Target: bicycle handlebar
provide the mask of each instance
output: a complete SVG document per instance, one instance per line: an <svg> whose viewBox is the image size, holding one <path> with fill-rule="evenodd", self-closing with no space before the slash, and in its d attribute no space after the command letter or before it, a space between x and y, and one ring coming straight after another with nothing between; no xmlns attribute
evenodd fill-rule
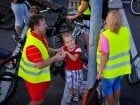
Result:
<svg viewBox="0 0 140 105"><path fill-rule="evenodd" d="M65 7L61 7L57 8L46 7L46 9L40 11L41 13L44 12L48 12L61 13L67 13L67 9Z"/></svg>
<svg viewBox="0 0 140 105"><path fill-rule="evenodd" d="M85 27L85 28L89 29L90 27L82 23L75 21L73 21L75 25L77 25L81 27Z"/></svg>

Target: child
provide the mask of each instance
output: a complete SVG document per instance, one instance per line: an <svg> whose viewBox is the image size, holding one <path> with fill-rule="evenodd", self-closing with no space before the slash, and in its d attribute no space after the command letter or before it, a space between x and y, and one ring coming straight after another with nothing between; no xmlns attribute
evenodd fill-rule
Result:
<svg viewBox="0 0 140 105"><path fill-rule="evenodd" d="M78 102L79 101L79 97L80 93L78 92L80 92L83 80L83 64L81 59L81 55L82 51L80 47L79 46L75 44L75 40L71 34L67 33L63 34L64 47L63 45L62 49L62 53L67 57L65 57L66 63L66 86L68 87L69 91L69 95L66 101L67 104L71 103L72 99L74 102Z"/></svg>
<svg viewBox="0 0 140 105"><path fill-rule="evenodd" d="M32 6L29 11L29 13L30 17L37 14L40 14L40 8L37 6Z"/></svg>

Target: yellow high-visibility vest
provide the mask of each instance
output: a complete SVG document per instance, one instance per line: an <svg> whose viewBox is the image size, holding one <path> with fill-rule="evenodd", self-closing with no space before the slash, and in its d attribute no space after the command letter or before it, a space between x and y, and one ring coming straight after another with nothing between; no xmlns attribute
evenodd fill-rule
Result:
<svg viewBox="0 0 140 105"><path fill-rule="evenodd" d="M118 76L121 76L126 74L130 74L131 72L130 56L129 52L130 48L130 33L128 29L129 28L123 27L121 27L118 34L117 34L113 32L112 32L108 29L103 32L103 35L108 39L109 45L109 58L107 63L104 69L103 70L102 74L104 78L114 78ZM99 60L100 53L98 47L97 50L97 69L100 62L100 58Z"/></svg>
<svg viewBox="0 0 140 105"><path fill-rule="evenodd" d="M90 15L91 13L90 7L89 7L84 11L83 15ZM78 10L82 9L81 8L81 5L79 5ZM90 6L90 1L89 4Z"/></svg>
<svg viewBox="0 0 140 105"><path fill-rule="evenodd" d="M31 33L31 29L29 27L26 34L26 37Z"/></svg>
<svg viewBox="0 0 140 105"><path fill-rule="evenodd" d="M26 53L26 48L31 45L35 45L38 48L42 55L43 60L45 60L49 59L49 53L47 49L43 43L38 39L31 35L31 32L27 33L29 34L26 40L26 42L23 49L22 56L20 62L18 73L18 77L19 76L25 80L32 83L38 83L48 81L50 81L51 77L50 79L50 66L45 67L41 69L39 69L35 67L34 68L34 63L28 60Z"/></svg>

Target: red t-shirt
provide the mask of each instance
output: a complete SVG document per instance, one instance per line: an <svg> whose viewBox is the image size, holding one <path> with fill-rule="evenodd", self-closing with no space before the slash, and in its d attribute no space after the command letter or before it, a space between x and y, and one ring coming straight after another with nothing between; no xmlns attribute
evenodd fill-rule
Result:
<svg viewBox="0 0 140 105"><path fill-rule="evenodd" d="M38 62L43 61L42 55L38 48L34 45L31 45L26 48L26 53L28 60L35 63ZM35 37L41 41L46 47L48 50L48 45L46 40L44 36L45 35L37 35L36 33L32 32L31 31L31 35Z"/></svg>
<svg viewBox="0 0 140 105"><path fill-rule="evenodd" d="M83 65L83 63L81 59L81 53L82 51L80 47L78 46L77 45L73 51L68 51L67 47L65 45L63 48L64 51L67 51L72 54L72 55L77 54L79 55L78 59L75 61L71 60L67 55L66 60L66 68L69 70L77 70L82 69Z"/></svg>

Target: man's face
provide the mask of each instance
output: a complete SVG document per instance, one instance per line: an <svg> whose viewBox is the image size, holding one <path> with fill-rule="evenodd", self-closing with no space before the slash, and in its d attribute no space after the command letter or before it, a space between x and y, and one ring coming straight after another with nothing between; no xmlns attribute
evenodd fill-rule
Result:
<svg viewBox="0 0 140 105"><path fill-rule="evenodd" d="M46 35L47 24L46 23L45 19L42 19L39 21L39 25L37 27L38 32L41 34Z"/></svg>

